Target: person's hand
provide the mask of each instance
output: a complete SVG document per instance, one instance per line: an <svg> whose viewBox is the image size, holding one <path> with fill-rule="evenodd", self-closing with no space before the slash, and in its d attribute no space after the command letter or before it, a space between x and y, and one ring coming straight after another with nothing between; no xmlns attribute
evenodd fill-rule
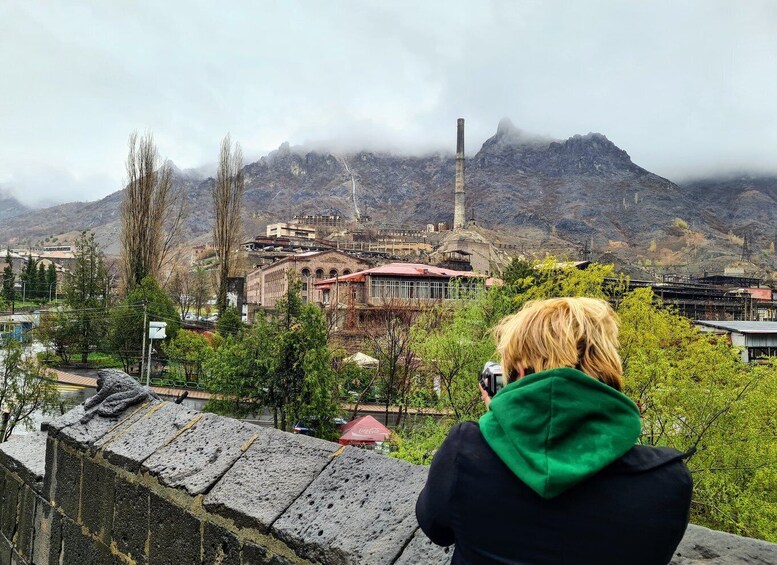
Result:
<svg viewBox="0 0 777 565"><path fill-rule="evenodd" d="M478 381L478 387L480 391L486 410L488 411L491 400L491 398L486 391Z"/></svg>

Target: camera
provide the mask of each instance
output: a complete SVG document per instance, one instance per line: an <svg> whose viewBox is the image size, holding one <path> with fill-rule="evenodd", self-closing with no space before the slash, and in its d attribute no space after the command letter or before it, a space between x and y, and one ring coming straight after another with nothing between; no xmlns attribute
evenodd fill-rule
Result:
<svg viewBox="0 0 777 565"><path fill-rule="evenodd" d="M504 385L504 380L503 371L501 365L495 362L490 361L486 363L480 376L480 384L490 397L493 397Z"/></svg>

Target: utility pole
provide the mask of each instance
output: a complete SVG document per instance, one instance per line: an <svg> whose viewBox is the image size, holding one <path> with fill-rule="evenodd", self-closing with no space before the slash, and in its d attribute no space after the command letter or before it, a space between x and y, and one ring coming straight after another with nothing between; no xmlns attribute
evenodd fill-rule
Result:
<svg viewBox="0 0 777 565"><path fill-rule="evenodd" d="M142 349L140 363L139 380L141 380L143 375L144 364L145 358L145 344L146 340L147 320L147 302L144 301L144 313L143 326Z"/></svg>
<svg viewBox="0 0 777 565"><path fill-rule="evenodd" d="M750 238L748 232L745 232L743 238L743 245L742 250L741 261L745 262L749 262L751 260L750 243Z"/></svg>

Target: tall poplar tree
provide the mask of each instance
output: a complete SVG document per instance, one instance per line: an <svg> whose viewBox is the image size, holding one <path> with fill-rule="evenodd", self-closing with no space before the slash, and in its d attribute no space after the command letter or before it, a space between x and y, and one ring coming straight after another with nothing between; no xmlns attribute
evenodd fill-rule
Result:
<svg viewBox="0 0 777 565"><path fill-rule="evenodd" d="M242 169L242 151L238 143L232 150L230 134L226 135L222 142L218 170L212 193L215 216L213 231L214 244L219 263L218 274L217 306L221 314L225 311L227 303L227 278L231 275L235 265L235 255L240 243L242 232L240 217L244 187L244 177Z"/></svg>
<svg viewBox="0 0 777 565"><path fill-rule="evenodd" d="M6 259L6 266L3 272L3 281L2 292L3 296L7 301L12 302L15 300L15 275L13 269L13 265L9 250L7 250Z"/></svg>
<svg viewBox="0 0 777 565"><path fill-rule="evenodd" d="M170 254L171 248L179 232L184 214L184 209L181 191L174 188L172 180L172 168L169 162L161 162L151 132L138 138L137 132L133 132L129 139L129 149L126 165L127 184L121 208L121 269L125 290L129 291L147 276L158 278L163 267Z"/></svg>
<svg viewBox="0 0 777 565"><path fill-rule="evenodd" d="M48 300L48 296L47 273L46 266L42 262L38 262L38 268L36 280L36 290L35 297L44 301Z"/></svg>
<svg viewBox="0 0 777 565"><path fill-rule="evenodd" d="M52 299L56 299L57 287L58 279L57 274L56 267L54 263L50 263L47 270L46 275L47 291Z"/></svg>

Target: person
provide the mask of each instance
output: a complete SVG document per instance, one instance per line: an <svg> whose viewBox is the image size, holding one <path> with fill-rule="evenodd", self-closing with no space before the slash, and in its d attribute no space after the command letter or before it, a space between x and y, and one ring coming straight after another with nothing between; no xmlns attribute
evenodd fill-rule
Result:
<svg viewBox="0 0 777 565"><path fill-rule="evenodd" d="M421 528L436 545L455 545L452 564L482 564L667 565L688 524L692 482L681 453L673 449L635 445L642 429L639 408L623 393L622 365L618 353L618 319L606 301L588 298L557 298L529 303L520 311L502 321L495 332L507 383L492 399L480 388L488 409L478 422L465 422L454 426L433 459L426 483L416 503L416 515Z"/></svg>

